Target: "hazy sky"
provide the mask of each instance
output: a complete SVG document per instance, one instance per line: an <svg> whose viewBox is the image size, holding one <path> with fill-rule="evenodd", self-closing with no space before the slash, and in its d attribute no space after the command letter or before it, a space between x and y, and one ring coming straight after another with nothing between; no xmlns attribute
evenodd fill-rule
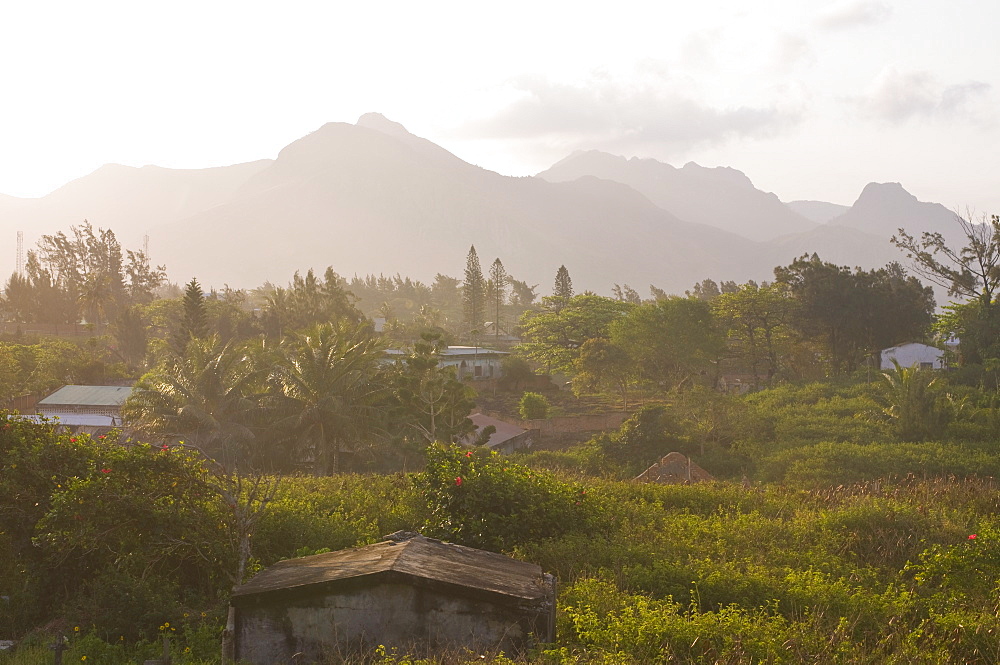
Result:
<svg viewBox="0 0 1000 665"><path fill-rule="evenodd" d="M471 162L508 175L535 174L576 149L591 148L670 162L733 166L784 200L807 198L850 204L868 181L897 181L922 200L1000 213L1000 124L997 111L1000 98L1000 4L991 0L847 0L772 0L766 3L702 0L701 4L665 2L350 2L106 2L35 2L4 2L0 11L0 193L37 197L106 163L194 168L274 157L282 146L330 121L354 122L363 112L378 111Z"/></svg>

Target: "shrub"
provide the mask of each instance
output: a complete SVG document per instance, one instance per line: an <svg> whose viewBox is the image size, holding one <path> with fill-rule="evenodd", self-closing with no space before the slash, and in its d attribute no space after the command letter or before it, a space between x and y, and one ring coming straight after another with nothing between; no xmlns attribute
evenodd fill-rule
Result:
<svg viewBox="0 0 1000 665"><path fill-rule="evenodd" d="M519 413L522 419L526 420L543 419L548 416L550 405L548 400L544 395L533 392L525 392L522 396L519 405Z"/></svg>
<svg viewBox="0 0 1000 665"><path fill-rule="evenodd" d="M586 489L560 480L548 473L527 468L502 457L495 452L465 450L455 446L434 445L428 449L426 470L417 480L418 487L423 491L430 513L424 529L426 534L461 544L496 551L503 551L522 543L535 541L586 528L589 522L589 509Z"/></svg>

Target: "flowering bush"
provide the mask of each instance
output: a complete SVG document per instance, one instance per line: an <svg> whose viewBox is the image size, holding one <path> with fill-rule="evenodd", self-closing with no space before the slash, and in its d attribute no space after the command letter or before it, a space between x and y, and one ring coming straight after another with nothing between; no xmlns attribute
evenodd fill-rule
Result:
<svg viewBox="0 0 1000 665"><path fill-rule="evenodd" d="M549 473L518 465L492 451L478 450L471 453L456 446L435 445L428 448L426 469L417 482L427 501L430 514L425 526L425 534L461 544L497 551L508 550L517 545L589 528L591 511L585 487L561 481Z"/></svg>

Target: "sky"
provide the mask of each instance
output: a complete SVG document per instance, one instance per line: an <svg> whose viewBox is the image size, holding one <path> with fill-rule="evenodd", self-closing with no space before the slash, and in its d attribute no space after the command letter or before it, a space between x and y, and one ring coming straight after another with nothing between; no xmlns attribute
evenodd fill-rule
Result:
<svg viewBox="0 0 1000 665"><path fill-rule="evenodd" d="M867 182L899 182L917 198L951 207L999 213L1000 81L1000 3L983 0L837 0L771 0L767 3L715 0L687 3L619 0L615 3L509 0L505 2L235 2L178 0L172 3L37 0L0 5L0 193L36 198L107 163L200 168L275 157L282 147L330 121L354 123L364 112L378 112L474 164L508 175L532 175L581 148L655 159L679 166L689 162L742 169L758 187L784 200L811 199L851 205Z"/></svg>

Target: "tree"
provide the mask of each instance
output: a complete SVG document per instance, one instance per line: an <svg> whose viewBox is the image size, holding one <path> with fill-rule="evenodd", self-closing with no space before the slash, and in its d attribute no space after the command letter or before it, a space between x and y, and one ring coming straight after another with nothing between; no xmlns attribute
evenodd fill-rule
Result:
<svg viewBox="0 0 1000 665"><path fill-rule="evenodd" d="M175 332L173 340L174 346L177 351L182 352L191 340L207 338L209 332L207 310L202 288L195 277L186 285L182 301L183 308L178 327Z"/></svg>
<svg viewBox="0 0 1000 665"><path fill-rule="evenodd" d="M799 257L789 266L775 268L776 281L786 287L794 305L789 323L800 334L819 343L825 352L832 373L837 374L851 370L867 356L889 345L924 338L929 327L934 307L933 292L913 277L907 277L900 266L891 264L885 268L872 271L854 270L824 262L815 255Z"/></svg>
<svg viewBox="0 0 1000 665"><path fill-rule="evenodd" d="M404 442L412 442L407 433L415 433L422 447L434 442L453 442L475 431L475 426L468 417L475 404L472 398L471 390L455 377L454 368L440 367L441 351L445 348L440 336L436 333L424 332L412 351L404 360L395 377L394 392L396 407L396 419L404 428L403 436Z"/></svg>
<svg viewBox="0 0 1000 665"><path fill-rule="evenodd" d="M769 384L778 371L782 347L786 344L790 332L786 323L791 313L792 303L785 289L778 284L759 286L752 282L739 286L735 291L721 293L711 301L713 313L727 332L730 350L736 354L754 377L754 387L759 388L759 377L764 369L765 381Z"/></svg>
<svg viewBox="0 0 1000 665"><path fill-rule="evenodd" d="M191 339L184 349L167 348L162 359L153 370L142 377L123 406L123 416L127 424L142 436L155 437L153 441L168 442L180 440L213 458L230 457L219 460L230 469L240 459L249 459L256 451L251 447L257 437L253 426L260 423L261 406L257 396L260 391L262 377L252 356L233 343L223 343L215 336Z"/></svg>
<svg viewBox="0 0 1000 665"><path fill-rule="evenodd" d="M616 299L622 301L637 305L641 303L641 297L637 291L629 285L624 283L623 287L616 283L613 288L613 294Z"/></svg>
<svg viewBox="0 0 1000 665"><path fill-rule="evenodd" d="M595 391L609 388L617 393L621 401L623 411L627 412L629 404L628 397L630 387L635 383L638 376L638 364L630 354L619 346L603 338L595 338L585 341L581 348L579 356L576 361L577 374L573 384L574 392L580 394L586 391Z"/></svg>
<svg viewBox="0 0 1000 665"><path fill-rule="evenodd" d="M588 339L608 337L612 322L621 318L635 306L629 303L591 294L576 295L564 302L554 297L543 298L543 310L525 312L521 320L523 342L519 347L527 357L546 366L551 370L574 373L576 360L582 346Z"/></svg>
<svg viewBox="0 0 1000 665"><path fill-rule="evenodd" d="M494 328L496 340L499 340L501 332L501 315L503 307L506 303L509 277L500 259L496 258L492 265L490 270L489 287L489 293L494 315Z"/></svg>
<svg viewBox="0 0 1000 665"><path fill-rule="evenodd" d="M464 319L470 331L479 329L483 321L483 315L485 303L485 294L486 286L477 253L473 245L468 254L462 291L464 311Z"/></svg>
<svg viewBox="0 0 1000 665"><path fill-rule="evenodd" d="M279 389L279 409L285 416L278 424L294 435L301 457L311 457L316 475L339 472L340 468L340 453L344 450L357 451L361 443L371 441L380 431L382 412L379 404L385 393L384 378L379 366L384 350L380 341L371 336L367 327L342 321L339 325L321 324L282 340L277 362L271 373L271 379Z"/></svg>
<svg viewBox="0 0 1000 665"><path fill-rule="evenodd" d="M642 368L642 377L665 387L680 387L697 375L706 373L715 366L724 349L723 338L708 301L691 298L669 297L633 308L627 315L616 321L610 327L609 340L625 351Z"/></svg>
<svg viewBox="0 0 1000 665"><path fill-rule="evenodd" d="M561 264L556 274L553 292L553 302L556 309L566 305L574 294L572 283L569 273L565 266Z"/></svg>
<svg viewBox="0 0 1000 665"><path fill-rule="evenodd" d="M955 219L966 239L966 245L959 249L948 247L941 233L923 233L918 241L902 228L892 239L893 243L905 252L916 272L935 284L947 288L949 295L966 299L975 305L964 311L961 325L963 362L975 364L990 358L1000 357L1000 346L996 343L1000 335L1000 308L995 300L1000 284L1000 215L982 216L978 222L956 214Z"/></svg>

